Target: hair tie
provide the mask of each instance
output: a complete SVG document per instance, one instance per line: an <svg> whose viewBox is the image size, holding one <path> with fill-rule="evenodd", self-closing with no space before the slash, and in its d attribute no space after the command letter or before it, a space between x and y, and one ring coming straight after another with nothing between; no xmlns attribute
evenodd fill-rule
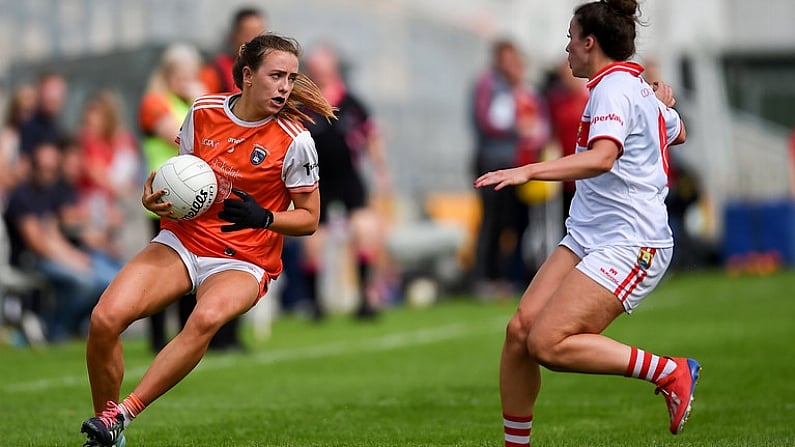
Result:
<svg viewBox="0 0 795 447"><path fill-rule="evenodd" d="M241 45L239 49L238 56L241 56L241 58L243 54L246 50L246 45L245 43Z"/></svg>

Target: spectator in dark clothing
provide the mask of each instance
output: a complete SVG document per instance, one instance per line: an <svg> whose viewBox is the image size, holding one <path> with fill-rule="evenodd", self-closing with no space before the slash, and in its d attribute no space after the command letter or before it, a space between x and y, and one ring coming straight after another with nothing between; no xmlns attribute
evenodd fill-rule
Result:
<svg viewBox="0 0 795 447"><path fill-rule="evenodd" d="M320 212L320 225L316 233L310 237L304 238L306 284L317 313L320 309L318 302L318 275L321 265L321 254L337 231L345 232L345 228L350 228L352 251L356 259L360 300L355 316L359 318L374 317L382 306L381 298L371 286L382 254L384 238L382 216L370 206L369 188L361 166L362 160L369 160L372 164L375 192L388 193L391 182L386 162L383 139L368 109L358 97L352 93L342 78L337 51L329 44L323 42L307 53L306 60L307 74L318 86L327 100L337 109L337 120L327 121L316 115L314 123L307 126L313 137L318 151L318 161L321 175L320 186L321 207Z"/></svg>
<svg viewBox="0 0 795 447"><path fill-rule="evenodd" d="M118 267L103 256L82 250L64 234L61 224L61 213L76 201L74 190L60 179L61 154L55 144L43 143L35 147L30 153L33 169L31 178L17 186L11 193L4 217L8 228L11 245L11 262L18 267L32 269L43 275L54 287L56 295L54 307L45 309L43 317L50 341L59 341L71 336L82 336L87 318L102 292L118 271Z"/></svg>
<svg viewBox="0 0 795 447"><path fill-rule="evenodd" d="M38 105L36 112L31 118L21 123L19 127L20 137L20 149L23 156L29 156L33 149L43 143L56 143L61 138L62 134L59 121L61 112L65 103L67 94L67 83L61 75L54 73L46 73L40 77L37 87Z"/></svg>

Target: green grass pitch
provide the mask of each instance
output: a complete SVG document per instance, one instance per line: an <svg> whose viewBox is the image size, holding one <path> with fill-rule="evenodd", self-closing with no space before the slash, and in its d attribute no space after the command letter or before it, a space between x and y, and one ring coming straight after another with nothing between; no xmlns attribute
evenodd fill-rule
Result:
<svg viewBox="0 0 795 447"><path fill-rule="evenodd" d="M271 340L256 343L247 332L250 352L243 354L210 354L188 378L146 410L127 430L127 446L186 446L502 446L502 425L497 386L498 360L505 325L515 304L485 304L460 296L428 309L393 309L375 323L358 323L347 318L334 318L318 326L299 318L284 317L275 323ZM697 357L704 367L690 422L682 435L672 436L667 431L668 418L663 398L653 394L653 385L635 379L546 372L534 422L533 446L795 446L795 271L764 277L727 277L719 272L670 276L632 316L619 318L606 334L655 353ZM91 411L81 342L76 342L39 351L0 346L0 446L82 446L80 423ZM129 340L125 347L127 371L122 393L128 393L151 359L144 340Z"/></svg>

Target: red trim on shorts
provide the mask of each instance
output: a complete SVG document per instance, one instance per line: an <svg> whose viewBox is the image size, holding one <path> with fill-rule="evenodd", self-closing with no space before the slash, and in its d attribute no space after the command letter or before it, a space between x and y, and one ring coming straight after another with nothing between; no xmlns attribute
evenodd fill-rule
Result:
<svg viewBox="0 0 795 447"><path fill-rule="evenodd" d="M615 290L613 293L623 304L638 286L648 275L648 271L641 268L640 264L636 262L634 267L621 283ZM651 254L653 258L656 254L657 248L641 247L641 250L648 250ZM633 282L627 287L631 280Z"/></svg>
<svg viewBox="0 0 795 447"><path fill-rule="evenodd" d="M646 278L648 274L646 270L642 270L637 276L632 284L625 292L624 296L620 299L622 303L626 301L631 295L640 283Z"/></svg>
<svg viewBox="0 0 795 447"><path fill-rule="evenodd" d="M617 297L623 302L627 298L622 298L622 294L625 290L629 284L632 279L637 275L640 269L640 266L636 264L626 277L614 291L613 294Z"/></svg>

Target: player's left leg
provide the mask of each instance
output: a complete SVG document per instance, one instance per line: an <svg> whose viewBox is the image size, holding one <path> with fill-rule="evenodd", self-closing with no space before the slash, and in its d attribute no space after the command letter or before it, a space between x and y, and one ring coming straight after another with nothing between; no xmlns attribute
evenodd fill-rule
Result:
<svg viewBox="0 0 795 447"><path fill-rule="evenodd" d="M626 371L631 348L600 334L613 320L624 312L624 308L612 293L592 280L580 271L575 269L567 276L548 303L539 314L528 335L527 341L528 353L541 364L551 370L577 372L608 374L622 374Z"/></svg>
<svg viewBox="0 0 795 447"><path fill-rule="evenodd" d="M539 365L529 354L527 348L527 336L541 310L545 307L557 289L581 259L569 247L559 246L544 263L524 293L515 314L508 323L500 361L499 384L504 423L505 447L521 447L530 445L534 407L541 385L541 374Z"/></svg>
<svg viewBox="0 0 795 447"><path fill-rule="evenodd" d="M656 384L665 395L671 419L670 431L675 434L680 432L690 413L690 404L700 368L696 360L688 359L661 357L618 342L600 334L614 319L632 307L626 308L633 298L623 301L617 298L621 291L620 287L611 291L578 268L570 274L538 317L528 336L528 351L539 363L552 370L601 374L625 375L641 378ZM649 275L651 284L640 288L646 294L652 290L663 273L658 270L656 275ZM639 275L638 283L645 281L647 276ZM635 297L635 305L644 297Z"/></svg>
<svg viewBox="0 0 795 447"><path fill-rule="evenodd" d="M184 328L158 354L132 393L140 402L144 408L170 389L185 377L199 362L206 352L210 340L220 327L233 318L246 312L255 304L261 290L258 281L248 272L237 270L225 270L208 277L197 290L196 306L187 321Z"/></svg>

